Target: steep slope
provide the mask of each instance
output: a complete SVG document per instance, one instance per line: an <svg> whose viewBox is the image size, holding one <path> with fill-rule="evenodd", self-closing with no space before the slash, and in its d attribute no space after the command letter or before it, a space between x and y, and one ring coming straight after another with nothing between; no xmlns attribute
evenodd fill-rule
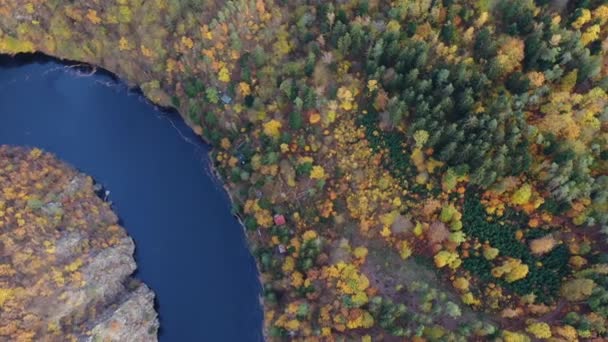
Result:
<svg viewBox="0 0 608 342"><path fill-rule="evenodd" d="M159 325L154 308L154 294L146 285L130 276L137 269L133 257L134 245L108 204L96 195L92 179L58 160L50 154L34 149L0 146L0 268L0 339L15 341L45 340L50 341L82 340L103 341L156 341L156 333Z"/></svg>

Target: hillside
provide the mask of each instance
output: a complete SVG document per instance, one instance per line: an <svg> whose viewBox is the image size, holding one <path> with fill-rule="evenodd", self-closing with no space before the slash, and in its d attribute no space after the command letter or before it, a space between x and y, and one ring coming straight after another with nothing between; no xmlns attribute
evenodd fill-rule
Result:
<svg viewBox="0 0 608 342"><path fill-rule="evenodd" d="M134 243L117 223L117 218L108 204L97 197L91 178L77 172L54 157L37 149L16 148L3 145L0 149L0 236L0 339L14 341L59 341L91 339L95 341L155 341L158 323L154 309L154 295L147 286L130 276L137 268L133 259Z"/></svg>

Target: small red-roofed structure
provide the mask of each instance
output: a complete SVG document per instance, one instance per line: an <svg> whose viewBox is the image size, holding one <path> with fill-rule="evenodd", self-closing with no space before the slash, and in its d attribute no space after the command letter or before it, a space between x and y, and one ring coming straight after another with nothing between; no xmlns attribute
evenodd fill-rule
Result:
<svg viewBox="0 0 608 342"><path fill-rule="evenodd" d="M274 223L279 226L282 225L284 225L286 222L285 217L282 215L278 215L278 214L274 216Z"/></svg>

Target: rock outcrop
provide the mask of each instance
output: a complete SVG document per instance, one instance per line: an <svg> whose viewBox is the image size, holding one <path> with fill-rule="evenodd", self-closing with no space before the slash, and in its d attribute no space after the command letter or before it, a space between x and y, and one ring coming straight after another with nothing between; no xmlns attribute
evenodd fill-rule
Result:
<svg viewBox="0 0 608 342"><path fill-rule="evenodd" d="M58 160L50 154L34 149L0 146L0 340L21 341L156 341L159 324L154 307L154 293L144 284L131 276L137 267L133 258L134 242L118 224L118 219L108 204L97 196L92 179Z"/></svg>

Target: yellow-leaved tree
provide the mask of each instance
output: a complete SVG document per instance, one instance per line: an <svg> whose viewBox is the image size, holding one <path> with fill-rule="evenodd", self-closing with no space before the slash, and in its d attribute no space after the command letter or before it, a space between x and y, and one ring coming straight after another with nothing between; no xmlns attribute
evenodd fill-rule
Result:
<svg viewBox="0 0 608 342"><path fill-rule="evenodd" d="M503 265L493 268L491 272L494 277L498 278L503 277L508 282L513 282L524 278L527 276L529 269L528 265L523 264L521 260L512 258L509 258L501 264Z"/></svg>
<svg viewBox="0 0 608 342"><path fill-rule="evenodd" d="M310 174L310 178L313 179L322 180L320 179L325 179L326 176L325 171L323 167L318 165L314 165L316 166L313 166Z"/></svg>
<svg viewBox="0 0 608 342"><path fill-rule="evenodd" d="M435 265L439 268L444 268L442 267L448 266L453 269L457 268L461 265L462 261L459 257L458 253L442 250L435 255L434 258Z"/></svg>
<svg viewBox="0 0 608 342"><path fill-rule="evenodd" d="M278 138L280 134L280 130L282 126L281 122L277 120L273 119L263 124L263 133L267 135L274 138Z"/></svg>
<svg viewBox="0 0 608 342"><path fill-rule="evenodd" d="M547 323L541 322L537 322L530 324L526 329L527 332L535 336L536 338L541 339L546 339L551 337L552 336L550 327Z"/></svg>
<svg viewBox="0 0 608 342"><path fill-rule="evenodd" d="M521 39L510 37L505 40L499 51L499 56L498 54L497 59L502 69L503 73L507 74L511 72L517 68L520 64L524 57L524 43Z"/></svg>
<svg viewBox="0 0 608 342"><path fill-rule="evenodd" d="M228 83L230 80L230 74L227 68L226 67L222 67L219 72L218 77L219 80L225 83Z"/></svg>
<svg viewBox="0 0 608 342"><path fill-rule="evenodd" d="M532 194L532 189L530 185L528 184L524 184L512 195L511 200L514 204L519 205L523 205L529 202L530 199Z"/></svg>

